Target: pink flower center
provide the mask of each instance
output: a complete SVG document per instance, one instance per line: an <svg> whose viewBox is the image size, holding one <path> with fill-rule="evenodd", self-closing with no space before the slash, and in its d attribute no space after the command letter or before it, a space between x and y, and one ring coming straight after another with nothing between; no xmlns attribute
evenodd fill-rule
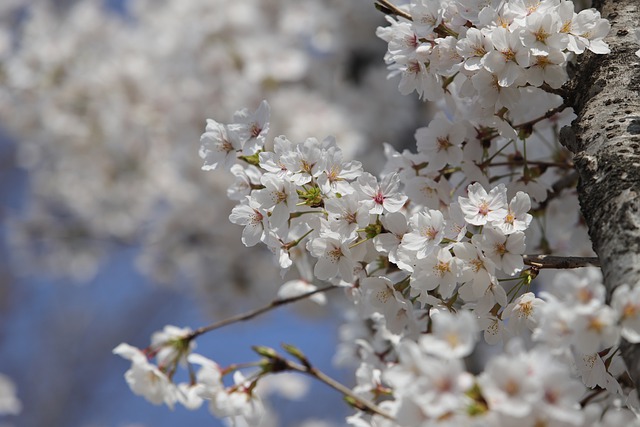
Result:
<svg viewBox="0 0 640 427"><path fill-rule="evenodd" d="M515 221L515 217L513 213L509 210L505 218L505 223L507 223L513 225L514 221Z"/></svg>
<svg viewBox="0 0 640 427"><path fill-rule="evenodd" d="M223 140L220 146L222 150L228 153L232 151L234 151L234 149L232 145L229 141L225 140Z"/></svg>
<svg viewBox="0 0 640 427"><path fill-rule="evenodd" d="M253 123L251 126L251 136L254 138L258 137L262 131L263 130L259 125L258 123Z"/></svg>
<svg viewBox="0 0 640 427"><path fill-rule="evenodd" d="M451 267L449 263L443 261L439 261L434 268L437 275L442 278L446 273L450 273L451 271Z"/></svg>
<svg viewBox="0 0 640 427"><path fill-rule="evenodd" d="M373 200L374 200L375 203L378 204L382 205L384 201L385 197L382 193L381 191L378 191Z"/></svg>
<svg viewBox="0 0 640 427"><path fill-rule="evenodd" d="M334 247L333 249L329 251L327 255L332 261L333 262L338 262L343 255L342 251L340 247Z"/></svg>
<svg viewBox="0 0 640 427"><path fill-rule="evenodd" d="M484 216L488 215L489 211L489 203L485 200L483 200L478 207L479 213L483 216Z"/></svg>
<svg viewBox="0 0 640 427"><path fill-rule="evenodd" d="M251 223L255 225L256 224L261 223L263 219L263 216L258 210L254 209L254 212L252 216L251 214Z"/></svg>
<svg viewBox="0 0 640 427"><path fill-rule="evenodd" d="M423 235L429 240L433 240L437 237L438 233L438 231L435 227L431 226L428 226L427 228L423 230Z"/></svg>
<svg viewBox="0 0 640 427"><path fill-rule="evenodd" d="M443 150L447 151L449 147L450 147L454 144L451 144L447 137L438 137L437 140L438 151L442 151Z"/></svg>

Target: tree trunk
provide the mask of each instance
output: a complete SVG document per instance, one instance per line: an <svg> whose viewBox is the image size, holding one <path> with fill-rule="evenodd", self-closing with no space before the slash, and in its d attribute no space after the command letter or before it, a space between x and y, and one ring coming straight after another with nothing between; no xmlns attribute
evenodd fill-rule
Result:
<svg viewBox="0 0 640 427"><path fill-rule="evenodd" d="M565 101L574 108L578 118L571 125L561 130L561 142L575 154L574 165L580 176L578 191L582 212L587 223L594 250L599 257L609 300L614 289L620 285L640 286L640 58L633 53L638 49L633 32L640 21L640 0L600 0L594 4L612 24L611 31L605 40L612 50L609 55L598 55L588 52L578 64L576 74L571 80ZM622 354L636 387L640 389L640 345L633 345L623 341L621 345Z"/></svg>

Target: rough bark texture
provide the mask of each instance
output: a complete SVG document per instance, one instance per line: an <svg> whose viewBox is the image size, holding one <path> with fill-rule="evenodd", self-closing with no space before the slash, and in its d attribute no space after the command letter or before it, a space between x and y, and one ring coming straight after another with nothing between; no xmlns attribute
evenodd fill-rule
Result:
<svg viewBox="0 0 640 427"><path fill-rule="evenodd" d="M565 127L561 133L561 142L575 154L574 163L580 177L578 190L582 212L588 225L593 247L600 259L609 298L616 287L626 283L632 286L640 286L640 59L633 53L640 47L635 42L633 32L640 22L640 0L606 0L593 3L613 25L606 40L612 51L607 55L586 54L578 64L576 74L570 84L570 93L566 100L573 106L578 117L569 129ZM640 346L622 342L622 353L637 388L640 388Z"/></svg>

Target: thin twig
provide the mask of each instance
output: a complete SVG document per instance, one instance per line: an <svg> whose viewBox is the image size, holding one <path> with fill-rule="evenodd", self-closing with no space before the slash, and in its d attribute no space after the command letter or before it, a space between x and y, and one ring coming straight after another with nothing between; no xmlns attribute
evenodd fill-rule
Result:
<svg viewBox="0 0 640 427"><path fill-rule="evenodd" d="M397 16L400 16L410 21L412 21L412 16L408 13L402 10L388 1L386 0L376 0L376 3L378 3L388 10L393 14Z"/></svg>
<svg viewBox="0 0 640 427"><path fill-rule="evenodd" d="M546 268L557 269L568 269L585 267L590 266L600 267L600 261L598 257L569 257L546 255L523 255L524 264L540 269Z"/></svg>
<svg viewBox="0 0 640 427"><path fill-rule="evenodd" d="M569 106L563 103L559 106L551 109L546 112L541 116L526 122L521 123L513 126L515 128L521 129L526 127L530 127L543 120L550 118L554 115L562 111Z"/></svg>
<svg viewBox="0 0 640 427"><path fill-rule="evenodd" d="M569 163L556 162L534 161L529 160L525 163L537 166L556 167L560 168L567 169L573 168L573 164ZM521 166L525 164L524 160L517 159L519 160L514 159L514 160L507 162L497 162L489 164L488 166Z"/></svg>
<svg viewBox="0 0 640 427"><path fill-rule="evenodd" d="M336 285L330 285L302 294L287 298L274 300L265 306L253 310L249 312L230 317L210 325L198 328L185 337L188 342L203 334L237 322L246 321L258 316L280 306L299 301L307 298L318 293L330 291L341 287Z"/></svg>
<svg viewBox="0 0 640 427"><path fill-rule="evenodd" d="M326 384L356 402L362 407L359 409L380 415L394 422L395 418L380 408L375 404L364 398L355 394L352 390L315 368L311 366L304 366L288 360L284 360L287 369L307 374Z"/></svg>
<svg viewBox="0 0 640 427"><path fill-rule="evenodd" d="M536 212L540 212L544 211L550 202L560 196L563 190L571 187L576 185L579 178L577 171L572 172L567 174L562 177L552 185L552 191L548 191L548 195L546 199L538 205L535 209Z"/></svg>

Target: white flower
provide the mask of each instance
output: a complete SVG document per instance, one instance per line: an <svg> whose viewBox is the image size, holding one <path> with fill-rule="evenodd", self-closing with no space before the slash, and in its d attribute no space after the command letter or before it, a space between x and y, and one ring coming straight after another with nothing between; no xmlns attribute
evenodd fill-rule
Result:
<svg viewBox="0 0 640 427"><path fill-rule="evenodd" d="M537 418L542 424L553 425L552 419L560 425L581 425L584 417L579 404L585 393L585 386L575 379L569 376L567 366L562 365L552 358L549 354L540 351L530 354L530 360L533 370L542 390L542 398L534 404L532 416Z"/></svg>
<svg viewBox="0 0 640 427"><path fill-rule="evenodd" d="M195 347L195 341L186 342L184 338L193 331L189 328L181 328L171 325L166 325L162 331L154 332L151 337L151 347L154 351L157 362L159 366L166 368L174 366L179 362L184 364L188 355Z"/></svg>
<svg viewBox="0 0 640 427"><path fill-rule="evenodd" d="M380 183L373 175L364 172L353 185L360 199L369 209L369 213L374 214L382 214L384 211L389 212L398 212L404 205L408 197L399 191L400 182L397 174L391 174L384 177Z"/></svg>
<svg viewBox="0 0 640 427"><path fill-rule="evenodd" d="M426 296L427 292L437 287L441 298L445 299L451 297L456 286L460 261L456 258L452 256L449 250L445 248L441 248L437 253L432 253L424 259L418 261L416 265L416 272L412 275L411 286ZM422 299L421 302L426 303Z"/></svg>
<svg viewBox="0 0 640 427"><path fill-rule="evenodd" d="M423 1L411 2L410 11L412 18L412 28L416 30L416 32L419 36L424 37L430 34L434 28L440 24L442 20L442 5L438 2L429 1L421 0Z"/></svg>
<svg viewBox="0 0 640 427"><path fill-rule="evenodd" d="M185 407L186 409L193 410L200 408L203 402L203 398L200 396L201 390L201 385L197 384L183 383L179 383L177 387L176 393L177 401Z"/></svg>
<svg viewBox="0 0 640 427"><path fill-rule="evenodd" d="M502 107L513 108L521 99L521 91L516 87L504 87L499 84L499 79L497 75L484 69L477 71L471 78L472 87L477 91L477 101L481 106L494 112L499 111Z"/></svg>
<svg viewBox="0 0 640 427"><path fill-rule="evenodd" d="M234 182L227 190L227 196L232 200L240 201L249 196L254 186L260 185L260 179L262 174L259 169L252 165L245 167L239 164L235 164L230 168L230 172L234 175Z"/></svg>
<svg viewBox="0 0 640 427"><path fill-rule="evenodd" d="M512 85L520 78L524 75L524 68L529 67L530 55L530 51L523 46L518 33L509 31L508 29L500 26L495 28L491 33L490 37L495 49L489 52L483 57L482 62L486 70L497 76L498 84L502 87L508 87Z"/></svg>
<svg viewBox="0 0 640 427"><path fill-rule="evenodd" d="M464 65L464 69L468 71L478 71L482 66L482 59L488 52L493 50L493 46L489 37L485 36L480 30L474 27L468 29L465 38L458 41L456 48L458 52L465 60Z"/></svg>
<svg viewBox="0 0 640 427"><path fill-rule="evenodd" d="M398 249L402 241L403 237L409 231L406 216L401 212L387 214L381 217L381 221L384 227L388 232L378 234L374 239L375 248L380 252L388 254L389 261L398 264L400 261L398 257ZM402 262L401 269L406 267Z"/></svg>
<svg viewBox="0 0 640 427"><path fill-rule="evenodd" d="M512 336L516 336L519 335L524 327L532 331L537 326L538 320L541 316L540 311L540 306L544 304L544 301L537 297L531 292L527 292L519 297L505 308L502 315L503 319L509 318L507 329Z"/></svg>
<svg viewBox="0 0 640 427"><path fill-rule="evenodd" d="M290 182L274 174L269 173L262 175L261 183L265 188L253 191L251 195L262 210L271 210L271 214L269 220L271 227L277 230L285 230L288 224L290 214L296 207L295 205L298 199L298 195L296 191L296 186Z"/></svg>
<svg viewBox="0 0 640 427"><path fill-rule="evenodd" d="M459 203L455 202L449 205L449 217L446 222L446 225L444 237L455 242L459 242L463 239L466 234L467 230L467 224L464 218L464 215L460 207Z"/></svg>
<svg viewBox="0 0 640 427"><path fill-rule="evenodd" d="M188 356L188 363L201 366L196 375L197 384L200 386L199 393L203 398L210 400L218 393L224 390L224 385L222 381L222 370L218 364L211 360L199 354L193 353Z"/></svg>
<svg viewBox="0 0 640 427"><path fill-rule="evenodd" d="M401 74L401 79L399 83L399 90L401 94L408 95L415 90L422 99L426 99L433 101L441 98L443 94L441 79L439 75L431 73L427 68L422 60L418 59L412 59L406 62L393 64L388 68L392 71L388 77L392 77L397 74Z"/></svg>
<svg viewBox="0 0 640 427"><path fill-rule="evenodd" d="M451 201L451 186L448 180L442 178L437 182L427 177L422 176L418 176L412 178L405 182L405 192L413 204L418 205L422 205L431 209L440 209L444 206L448 206Z"/></svg>
<svg viewBox="0 0 640 427"><path fill-rule="evenodd" d="M606 389L612 380L616 381L607 371L604 361L600 355L596 352L586 354L579 352L574 353L575 366L585 386L592 388L598 386Z"/></svg>
<svg viewBox="0 0 640 427"><path fill-rule="evenodd" d="M608 306L601 306L593 309L590 313L583 312L579 313L574 320L573 327L574 331L573 342L577 350L583 353L592 353L617 344L620 336L620 329L617 323L617 315L615 311Z"/></svg>
<svg viewBox="0 0 640 427"><path fill-rule="evenodd" d="M438 112L427 127L416 129L415 136L418 153L424 154L428 160L427 170L430 171L440 170L448 164L455 165L459 165L462 160L462 150L460 147L466 136L466 128L460 123L451 123L442 112Z"/></svg>
<svg viewBox="0 0 640 427"><path fill-rule="evenodd" d="M526 358L521 355L508 355L504 354L490 359L485 370L478 378L478 382L481 388L483 396L487 402L489 409L510 416L521 418L529 416L535 403L539 401L542 396L542 390L538 379L529 373L530 369Z"/></svg>
<svg viewBox="0 0 640 427"><path fill-rule="evenodd" d="M460 282L466 282L459 290L461 296L466 302L476 301L485 295L497 281L495 274L495 264L489 259L471 243L463 242L454 244L453 249L456 257L463 261L463 265L460 271Z"/></svg>
<svg viewBox="0 0 640 427"><path fill-rule="evenodd" d="M547 302L539 307L540 314L537 318L538 323L532 336L534 341L540 341L548 344L550 348L554 348L556 352L560 352L568 350L571 343L571 339L574 332L572 327L576 313L572 310L567 310L565 306L556 299L547 294L545 298Z"/></svg>
<svg viewBox="0 0 640 427"><path fill-rule="evenodd" d="M126 381L134 394L142 396L150 402L156 405L164 403L172 409L177 399L177 391L176 387L163 372L158 369L158 367L148 361L146 356L143 352L136 348L127 344L122 343L113 350L113 353L131 361L131 365L130 369L126 371L125 376Z"/></svg>
<svg viewBox="0 0 640 427"><path fill-rule="evenodd" d="M310 182L314 178L318 177L322 172L319 163L323 156L320 142L315 138L307 138L304 142L296 145L294 149L282 154L280 161L284 167L291 174L287 177L296 185L301 186Z"/></svg>
<svg viewBox="0 0 640 427"><path fill-rule="evenodd" d="M465 393L473 386L473 376L464 370L463 362L457 358L452 360L434 360L429 363L429 369L425 370L420 378L420 385L419 392L414 398L420 405L427 415L436 419L449 413L456 412L465 406L467 399Z"/></svg>
<svg viewBox="0 0 640 427"><path fill-rule="evenodd" d="M343 196L354 191L350 184L350 182L362 174L362 166L360 162L356 161L342 162L342 151L338 148L334 146L324 151L319 168L322 172L318 177L318 184L325 195L332 195L339 194Z"/></svg>
<svg viewBox="0 0 640 427"><path fill-rule="evenodd" d="M376 35L388 43L388 55L393 56L410 56L414 53L416 48L420 44L418 35L413 31L413 27L410 22L404 21L397 21L390 17L386 16L387 21L392 25L388 27L378 27L376 31ZM388 62L394 60L386 58Z"/></svg>
<svg viewBox="0 0 640 427"><path fill-rule="evenodd" d="M416 213L409 220L411 232L404 234L402 241L402 248L408 250L416 252L416 256L419 260L425 258L435 250L443 239L445 230L445 222L443 214L437 210L428 210Z"/></svg>
<svg viewBox="0 0 640 427"><path fill-rule="evenodd" d="M290 177L293 173L287 167L283 161L283 156L288 155L294 148L294 144L285 137L283 136L279 136L274 139L273 152L269 151L259 152L260 167L261 167L268 172L276 174L281 177Z"/></svg>
<svg viewBox="0 0 640 427"><path fill-rule="evenodd" d="M258 395L250 390L249 385L241 373L237 370L234 374L234 381L235 385L229 390L225 390L215 393L211 399L209 408L212 414L221 418L229 418L232 425L237 425L237 423L242 423L249 426L259 426L265 410L261 400Z"/></svg>
<svg viewBox="0 0 640 427"><path fill-rule="evenodd" d="M240 128L236 125L224 125L208 118L205 132L200 139L201 145L199 155L205 162L201 169L206 170L215 170L220 165L228 171L235 162L238 151L242 150L242 140L240 134Z"/></svg>
<svg viewBox="0 0 640 427"><path fill-rule="evenodd" d="M309 293L318 289L316 286L302 279L287 281L280 288L277 295L279 299L287 299L292 298ZM320 305L326 305L326 294L319 292L309 297L309 299Z"/></svg>
<svg viewBox="0 0 640 427"><path fill-rule="evenodd" d="M464 310L454 314L446 311L434 312L431 317L432 325L432 333L421 336L419 340L420 345L423 351L429 354L445 359L466 357L473 351L477 338L478 329L476 319L470 311Z"/></svg>
<svg viewBox="0 0 640 427"><path fill-rule="evenodd" d="M632 288L628 284L624 284L617 287L613 292L611 305L615 309L619 316L622 329L621 334L624 339L631 343L640 343L640 285Z"/></svg>
<svg viewBox="0 0 640 427"><path fill-rule="evenodd" d="M365 204L359 203L358 197L352 194L344 196L340 198L332 198L325 201L325 208L329 215L331 229L337 232L341 235L349 238L353 238L357 237L357 229L366 227L369 223L369 210Z"/></svg>
<svg viewBox="0 0 640 427"><path fill-rule="evenodd" d="M374 311L380 313L384 316L387 327L391 332L397 334L401 333L406 324L405 315L408 309L407 303L400 293L394 289L393 284L388 278L382 277L369 277L361 280L360 284L365 294L367 305L374 309Z"/></svg>
<svg viewBox="0 0 640 427"><path fill-rule="evenodd" d="M503 220L507 214L506 189L505 184L500 184L492 189L488 194L480 183L475 183L468 186L467 190L469 198L460 196L458 200L466 221L470 224L479 226L494 222L499 222Z"/></svg>
<svg viewBox="0 0 640 427"><path fill-rule="evenodd" d="M491 227L485 227L482 232L481 239L478 243L478 235L473 236L474 243L481 248L486 257L490 259L495 264L496 268L503 270L507 275L513 275L521 271L524 267L523 259L522 255L526 249L525 240L525 234L520 231L506 235L499 229Z"/></svg>
<svg viewBox="0 0 640 427"><path fill-rule="evenodd" d="M504 332L504 324L503 320L494 315L489 313L481 315L478 321L480 329L484 331L483 336L487 344L493 345L498 343L498 342L502 341Z"/></svg>
<svg viewBox="0 0 640 427"><path fill-rule="evenodd" d="M249 247L255 245L265 237L265 230L269 230L268 223L268 215L266 210L262 209L259 203L248 195L243 203L234 207L229 217L229 219L232 223L245 226L242 235L242 241L244 245Z"/></svg>
<svg viewBox="0 0 640 427"><path fill-rule="evenodd" d="M559 32L561 24L559 15L551 13L545 13L535 12L526 17L526 23L520 35L520 39L525 46L530 49L533 55L548 55L553 52L559 52L567 46L568 40L568 36Z"/></svg>
<svg viewBox="0 0 640 427"><path fill-rule="evenodd" d="M519 231L523 231L527 229L533 217L528 212L531 208L531 202L528 194L520 191L519 190L509 203L505 216L501 219L493 223L493 225L501 230L505 234L510 234Z"/></svg>
<svg viewBox="0 0 640 427"><path fill-rule="evenodd" d="M341 235L333 231L325 230L318 237L309 241L307 248L312 255L319 258L314 268L314 275L321 280L326 280L334 278L339 272L342 278L349 283L353 278L354 261L351 256L351 252L348 242L344 242Z"/></svg>
<svg viewBox="0 0 640 427"><path fill-rule="evenodd" d="M566 57L564 53L560 51L552 51L547 55L536 55L532 56L530 66L527 70L527 81L532 85L538 87L546 82L551 88L558 89L568 80L568 74L566 70Z"/></svg>
<svg viewBox="0 0 640 427"><path fill-rule="evenodd" d="M234 114L233 119L235 123L243 125L242 130L244 138L244 142L243 151L245 155L250 155L254 154L264 146L267 133L269 129L270 106L264 99L255 112L251 113L246 108L238 111Z"/></svg>
<svg viewBox="0 0 640 427"><path fill-rule="evenodd" d="M554 279L553 284L550 288L550 292L558 298L562 300L567 306L574 308L577 312L590 313L596 308L604 304L606 290L602 282L602 276L598 268L584 268L579 272L563 271L557 274Z"/></svg>
<svg viewBox="0 0 640 427"><path fill-rule="evenodd" d="M582 53L585 48L597 54L606 54L610 52L610 49L603 39L610 31L611 25L606 19L600 19L600 13L594 9L585 9L578 13L573 20L571 28L571 33L574 37L570 38L569 49L576 53Z"/></svg>
<svg viewBox="0 0 640 427"><path fill-rule="evenodd" d="M0 415L16 415L20 413L22 409L22 402L17 398L15 385L10 378L3 374L0 374Z"/></svg>
<svg viewBox="0 0 640 427"><path fill-rule="evenodd" d="M258 394L264 397L275 395L293 401L301 401L307 396L311 386L311 379L292 372L284 372L277 375L272 375L261 378L256 387Z"/></svg>

